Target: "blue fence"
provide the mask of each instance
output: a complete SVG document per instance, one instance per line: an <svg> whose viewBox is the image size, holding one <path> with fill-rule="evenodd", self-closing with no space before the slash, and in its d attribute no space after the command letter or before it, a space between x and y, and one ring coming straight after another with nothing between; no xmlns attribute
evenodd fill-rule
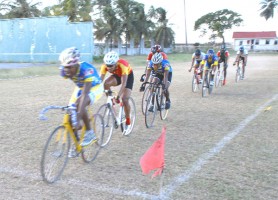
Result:
<svg viewBox="0 0 278 200"><path fill-rule="evenodd" d="M89 22L69 23L66 16L61 17L26 18L21 18L5 20L0 20L0 62L57 62L60 52L67 47L75 46L80 49L83 61L92 62L93 56L93 23Z"/></svg>

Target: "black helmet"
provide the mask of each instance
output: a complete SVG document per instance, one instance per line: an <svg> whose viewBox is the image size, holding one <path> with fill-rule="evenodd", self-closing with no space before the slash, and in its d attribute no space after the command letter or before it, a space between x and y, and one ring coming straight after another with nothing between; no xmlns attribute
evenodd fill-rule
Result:
<svg viewBox="0 0 278 200"><path fill-rule="evenodd" d="M223 43L221 46L221 51L226 51L226 47Z"/></svg>
<svg viewBox="0 0 278 200"><path fill-rule="evenodd" d="M201 53L200 49L196 49L195 54L195 56L200 56L201 54Z"/></svg>

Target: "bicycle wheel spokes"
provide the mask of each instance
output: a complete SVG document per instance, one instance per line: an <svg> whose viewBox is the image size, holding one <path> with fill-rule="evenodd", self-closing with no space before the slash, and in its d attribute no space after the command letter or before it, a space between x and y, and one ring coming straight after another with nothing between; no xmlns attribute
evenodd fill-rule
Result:
<svg viewBox="0 0 278 200"><path fill-rule="evenodd" d="M41 174L44 181L48 183L53 183L59 179L63 172L68 160L68 154L70 146L70 133L66 130L64 126L58 126L52 133L49 137L44 148L42 157L41 162Z"/></svg>
<svg viewBox="0 0 278 200"><path fill-rule="evenodd" d="M145 112L145 111L148 98L151 93L151 86L148 86L145 90L143 94L142 101L142 106L141 104L142 108L142 112L144 116Z"/></svg>
<svg viewBox="0 0 278 200"><path fill-rule="evenodd" d="M202 97L205 97L208 91L208 84L207 77L205 77L204 81L203 79L202 88Z"/></svg>
<svg viewBox="0 0 278 200"><path fill-rule="evenodd" d="M209 84L212 82L212 76L210 72L209 74L208 77L209 75L208 81L209 79L208 84L208 93L211 94L214 86Z"/></svg>
<svg viewBox="0 0 278 200"><path fill-rule="evenodd" d="M236 73L235 83L236 81L237 83L240 79L240 75L241 77L240 72L240 67L238 67Z"/></svg>
<svg viewBox="0 0 278 200"><path fill-rule="evenodd" d="M98 111L97 114L100 114L103 118L103 124L104 130L103 141L101 145L101 147L102 147L106 146L109 142L111 138L112 134L114 130L115 123L113 115L111 109L107 106L109 105L105 104L101 106Z"/></svg>
<svg viewBox="0 0 278 200"><path fill-rule="evenodd" d="M153 126L153 124L155 117L157 108L156 107L156 98L155 100L156 94L154 93L151 95L150 95L148 99L146 108L145 113L145 123L147 128L149 128Z"/></svg>
<svg viewBox="0 0 278 200"><path fill-rule="evenodd" d="M95 114L91 117L90 121L92 130L94 130L94 132L97 138L97 141L95 141L89 145L84 147L83 147L81 155L83 160L88 163L96 159L97 156L100 150L101 146L103 142L104 130L104 122L102 116L99 114Z"/></svg>
<svg viewBox="0 0 278 200"><path fill-rule="evenodd" d="M219 86L220 82L221 74L219 69L215 75L215 87L217 88Z"/></svg>
<svg viewBox="0 0 278 200"><path fill-rule="evenodd" d="M167 117L169 110L168 108L167 110L165 109L166 103L166 98L163 92L162 93L160 99L160 116L161 120L165 120Z"/></svg>
<svg viewBox="0 0 278 200"><path fill-rule="evenodd" d="M136 118L136 110L135 103L132 97L129 98L130 112L130 123L131 121L130 125L127 126L125 122L126 122L126 118L124 110L123 109L121 118L122 120L121 125L121 129L123 133L123 135L127 136L128 135L132 132L135 122Z"/></svg>

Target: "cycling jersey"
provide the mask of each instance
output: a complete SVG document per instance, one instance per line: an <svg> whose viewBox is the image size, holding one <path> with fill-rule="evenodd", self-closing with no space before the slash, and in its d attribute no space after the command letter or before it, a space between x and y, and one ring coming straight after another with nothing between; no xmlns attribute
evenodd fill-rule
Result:
<svg viewBox="0 0 278 200"><path fill-rule="evenodd" d="M163 52L159 52L162 56L164 60L167 60L168 59L167 55ZM151 51L148 55L147 60L150 61L151 61L153 55L154 55Z"/></svg>
<svg viewBox="0 0 278 200"><path fill-rule="evenodd" d="M197 58L194 52L192 55L192 59L195 59L195 63L198 64L204 59L206 54L202 52L201 51L201 55Z"/></svg>
<svg viewBox="0 0 278 200"><path fill-rule="evenodd" d="M154 69L154 65L152 61L150 61L150 63L147 69L151 69L153 73L154 72L156 74L164 74L165 70L166 71L172 72L172 68L168 60L162 60L161 64L159 64L157 70Z"/></svg>
<svg viewBox="0 0 278 200"><path fill-rule="evenodd" d="M219 51L218 50L217 55L220 59L221 60L223 61L227 59L228 56L229 58L229 52L226 50L225 52Z"/></svg>
<svg viewBox="0 0 278 200"><path fill-rule="evenodd" d="M111 73L120 77L124 75L128 75L132 73L132 69L128 62L127 61L123 59L119 59L117 63L116 62L116 67L114 71L112 72ZM101 67L100 72L100 74L105 75L107 73L108 69L106 65L104 63Z"/></svg>
<svg viewBox="0 0 278 200"><path fill-rule="evenodd" d="M211 56L213 57L208 57L210 56L206 54L204 59L202 60L201 64L205 64L206 63L205 67L206 66L208 68L210 68L212 64L216 66L218 65L218 57L215 55Z"/></svg>
<svg viewBox="0 0 278 200"><path fill-rule="evenodd" d="M92 65L86 62L80 62L79 65L80 65L77 71L77 72L71 79L79 88L83 88L85 82L92 82L92 87L97 85L101 83L102 82L100 77L95 67ZM61 72L62 73L60 73L62 77L67 78L65 75L63 66L60 67Z"/></svg>
<svg viewBox="0 0 278 200"><path fill-rule="evenodd" d="M237 55L239 55L241 57L246 57L248 55L248 51L245 49L244 48L244 52L241 53L240 51L237 51Z"/></svg>

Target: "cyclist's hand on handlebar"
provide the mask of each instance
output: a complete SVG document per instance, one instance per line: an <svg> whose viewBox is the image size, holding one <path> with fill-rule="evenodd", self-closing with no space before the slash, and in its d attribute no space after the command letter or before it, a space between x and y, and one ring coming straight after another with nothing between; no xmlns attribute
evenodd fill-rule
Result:
<svg viewBox="0 0 278 200"><path fill-rule="evenodd" d="M142 92L145 90L145 86L143 85L141 86L139 91Z"/></svg>
<svg viewBox="0 0 278 200"><path fill-rule="evenodd" d="M115 98L115 101L118 105L120 102L120 98L118 94Z"/></svg>
<svg viewBox="0 0 278 200"><path fill-rule="evenodd" d="M192 68L191 67L187 70L190 72L191 72Z"/></svg>

